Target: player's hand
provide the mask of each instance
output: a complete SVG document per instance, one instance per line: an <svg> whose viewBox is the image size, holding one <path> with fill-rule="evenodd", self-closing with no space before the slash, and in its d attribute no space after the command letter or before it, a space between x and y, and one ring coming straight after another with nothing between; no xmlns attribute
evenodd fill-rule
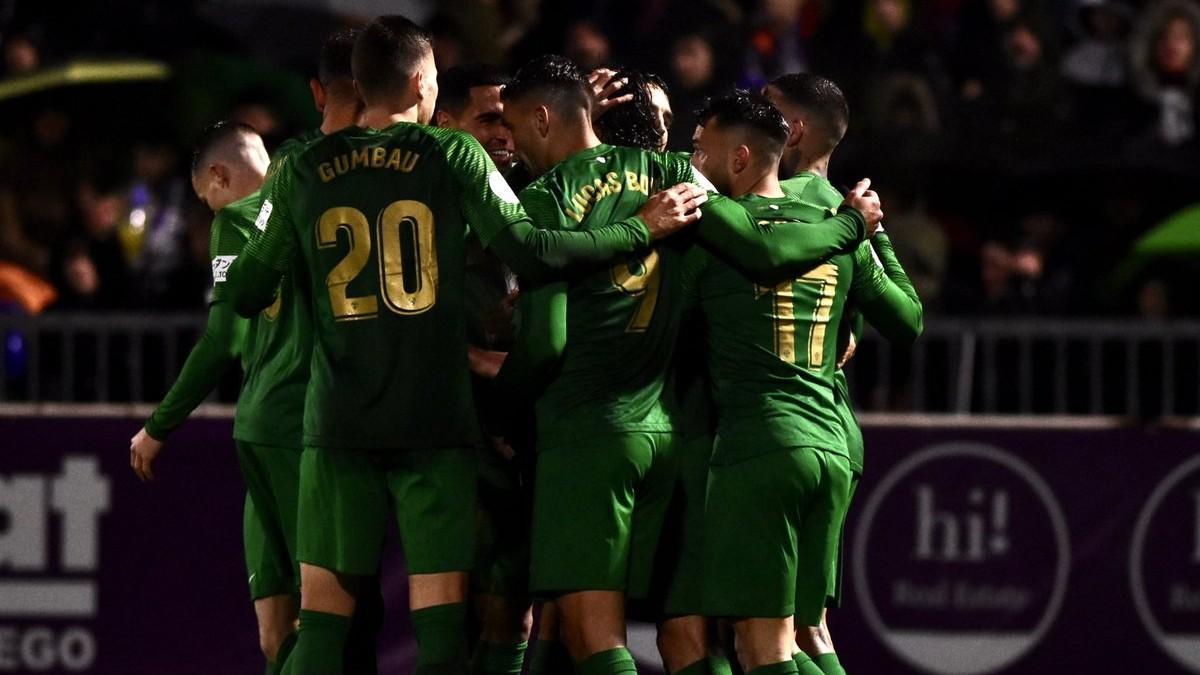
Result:
<svg viewBox="0 0 1200 675"><path fill-rule="evenodd" d="M841 369L852 359L856 352L857 342L852 332L849 336L848 344L840 357L836 365L837 369Z"/></svg>
<svg viewBox="0 0 1200 675"><path fill-rule="evenodd" d="M699 207L707 201L707 192L701 187L688 183L682 183L653 195L636 214L647 224L652 240L657 240L668 236L698 220L701 215Z"/></svg>
<svg viewBox="0 0 1200 675"><path fill-rule="evenodd" d="M133 470L143 482L154 481L153 464L158 455L164 447L164 443L150 436L144 427L131 439L130 450L130 463Z"/></svg>
<svg viewBox="0 0 1200 675"><path fill-rule="evenodd" d="M598 68L590 72L587 77L592 93L593 98L592 117L593 121L599 118L610 109L621 104L632 101L635 96L631 93L616 95L629 83L627 78L615 79L617 72L607 68Z"/></svg>
<svg viewBox="0 0 1200 675"><path fill-rule="evenodd" d="M468 358L470 371L480 377L492 379L497 376L507 356L507 352L501 352L482 349L469 344L468 349Z"/></svg>
<svg viewBox="0 0 1200 675"><path fill-rule="evenodd" d="M873 237L878 231L884 215L882 210L880 198L877 193L869 189L872 181L868 178L864 178L856 184L843 201L842 206L854 208L862 213L866 220L868 237Z"/></svg>

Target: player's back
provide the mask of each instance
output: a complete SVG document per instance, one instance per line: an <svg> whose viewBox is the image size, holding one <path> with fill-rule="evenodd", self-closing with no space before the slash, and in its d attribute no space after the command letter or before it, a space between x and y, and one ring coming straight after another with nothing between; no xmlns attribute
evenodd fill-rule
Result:
<svg viewBox="0 0 1200 675"><path fill-rule="evenodd" d="M463 299L466 231L453 164L469 153L459 151L472 140L466 134L401 122L381 131L352 128L320 138L296 155L290 171L281 171L279 180L295 181L285 192L293 196L290 206L305 264L316 329L305 421L305 443L325 447L378 448L414 448L460 446L478 442L467 367Z"/></svg>
<svg viewBox="0 0 1200 675"><path fill-rule="evenodd" d="M670 431L672 426L659 401L679 325L681 256L678 243L667 240L639 258L623 261L569 285L567 307L567 344L559 373L537 404L541 444L569 442L572 435L584 431ZM635 215L653 193L692 177L686 157L631 148L601 145L569 157L533 183L521 195L531 215L544 208L556 208L562 228L593 229Z"/></svg>
<svg viewBox="0 0 1200 675"><path fill-rule="evenodd" d="M761 287L699 246L688 253L685 275L686 290L698 299L708 328L708 355L718 416L718 440L713 462L728 462L777 448L811 446L845 454L845 436L834 410L833 383L836 361L836 330L852 278L853 264L851 254L836 255L797 278L771 287ZM737 199L763 227L780 228L822 227L820 209L789 197L767 198L751 195Z"/></svg>

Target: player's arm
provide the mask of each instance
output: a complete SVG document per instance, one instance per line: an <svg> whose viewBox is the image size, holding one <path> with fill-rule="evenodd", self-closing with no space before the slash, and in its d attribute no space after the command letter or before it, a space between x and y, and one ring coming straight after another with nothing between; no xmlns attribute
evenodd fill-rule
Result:
<svg viewBox="0 0 1200 675"><path fill-rule="evenodd" d="M829 256L848 249L865 239L867 232L867 223L861 212L851 207L843 208L834 217L808 227L774 227L770 224L759 224L741 205L725 197L714 195L701 208L702 216L696 228L697 235L707 247L755 281L771 282L792 277L804 272Z"/></svg>
<svg viewBox="0 0 1200 675"><path fill-rule="evenodd" d="M252 317L273 303L283 276L290 264L297 245L295 232L292 226L290 209L293 191L292 155L289 155L271 181L255 224L257 231L228 270L226 293L233 308L242 317Z"/></svg>
<svg viewBox="0 0 1200 675"><path fill-rule="evenodd" d="M566 231L555 229L563 216L541 211L532 219L476 140L464 134L456 134L449 137L444 146L463 200L463 215L481 241L527 282L540 283L564 279L585 270L602 267L618 258L644 249L655 239L668 235L695 220L696 216L649 203L638 215L589 231ZM665 198L673 205L685 203L687 197L681 192Z"/></svg>
<svg viewBox="0 0 1200 675"><path fill-rule="evenodd" d="M870 246L864 244L855 254L855 266L851 293L866 319L888 339L901 344L911 344L923 331L923 306L915 290L896 257L886 233L881 232L872 240L881 262L876 263Z"/></svg>
<svg viewBox="0 0 1200 675"><path fill-rule="evenodd" d="M529 290L523 290L518 301L520 324L514 347L509 353L497 375L496 383L502 392L517 396L526 401L534 400L551 380L565 348L567 339L567 283L557 282Z"/></svg>
<svg viewBox="0 0 1200 675"><path fill-rule="evenodd" d="M213 235L210 249L213 260L214 289L205 329L189 354L177 379L159 405L146 421L144 427L131 441L131 466L142 480L153 480L152 465L169 434L179 427L218 384L225 371L238 360L242 350L248 322L235 314L225 295L228 264L237 256L241 242L227 232L219 214L213 224Z"/></svg>

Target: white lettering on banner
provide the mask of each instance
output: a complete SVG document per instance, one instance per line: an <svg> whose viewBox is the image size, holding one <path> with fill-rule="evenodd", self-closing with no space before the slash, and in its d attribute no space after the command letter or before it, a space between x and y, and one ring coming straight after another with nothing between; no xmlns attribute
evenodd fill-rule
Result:
<svg viewBox="0 0 1200 675"><path fill-rule="evenodd" d="M94 635L82 627L72 626L59 633L53 628L45 626L35 626L22 630L9 626L0 626L0 672L37 672L51 670L83 671L93 666L97 653L97 647Z"/></svg>
<svg viewBox="0 0 1200 675"><path fill-rule="evenodd" d="M980 443L956 442L929 447L906 458L887 472L867 500L851 546L853 587L870 629L895 655L919 671L939 675L987 675L1008 668L1042 640L1057 617L1065 594L1070 566L1070 547L1065 517L1048 485L1033 468L1010 452ZM899 543L910 555L898 557L885 554ZM1015 507L1019 520L1009 518Z"/></svg>
<svg viewBox="0 0 1200 675"><path fill-rule="evenodd" d="M8 567L18 571L44 570L46 566L47 549L46 542L47 517L44 493L44 479L36 476L15 476L6 479L0 475L0 513L4 514L8 523L6 530L0 536L0 568Z"/></svg>

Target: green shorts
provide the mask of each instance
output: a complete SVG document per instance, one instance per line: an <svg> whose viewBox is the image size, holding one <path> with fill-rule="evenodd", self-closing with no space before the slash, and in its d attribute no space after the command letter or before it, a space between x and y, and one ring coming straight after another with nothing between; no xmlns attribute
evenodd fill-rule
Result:
<svg viewBox="0 0 1200 675"><path fill-rule="evenodd" d="M545 598L583 590L623 590L632 601L647 599L666 515L676 489L678 468L677 441L674 434L662 432L633 432L587 436L568 447L542 448L537 455L531 540L531 591Z"/></svg>
<svg viewBox="0 0 1200 675"><path fill-rule="evenodd" d="M798 624L818 626L833 579L829 578L841 534L849 488L850 474L847 457L819 449L802 447L761 454L736 463L710 467L705 524L704 605L708 616L765 618L795 616Z"/></svg>
<svg viewBox="0 0 1200 675"><path fill-rule="evenodd" d="M360 451L306 447L301 460L298 520L298 561L346 574L373 575L378 571L390 510L394 511L409 574L428 574L471 570L474 552L477 450L470 448L457 449Z"/></svg>
<svg viewBox="0 0 1200 675"><path fill-rule="evenodd" d="M237 455L247 490L243 522L243 541L252 600L273 596L299 593L299 573L296 558L296 524L301 450L297 449L262 445L237 440Z"/></svg>
<svg viewBox="0 0 1200 675"><path fill-rule="evenodd" d="M839 536L837 552L831 568L830 573L834 581L829 593L826 604L827 608L840 608L844 591L845 565L845 558L846 518L844 518L841 532ZM862 477L859 473L852 471L847 500L847 511L852 502Z"/></svg>
<svg viewBox="0 0 1200 675"><path fill-rule="evenodd" d="M529 596L529 526L532 504L532 487L523 481L515 460L506 460L491 449L479 449L478 478L478 504L475 566L471 579L473 593L523 599Z"/></svg>
<svg viewBox="0 0 1200 675"><path fill-rule="evenodd" d="M673 566L669 568L669 579L655 579L655 586L665 589L665 597L660 604L662 616L669 617L699 615L703 613L703 588L704 560L703 539L705 504L709 465L712 453L712 437L700 436L681 442L678 485L674 501L668 513L662 539L659 560L666 558L665 553L674 552Z"/></svg>

